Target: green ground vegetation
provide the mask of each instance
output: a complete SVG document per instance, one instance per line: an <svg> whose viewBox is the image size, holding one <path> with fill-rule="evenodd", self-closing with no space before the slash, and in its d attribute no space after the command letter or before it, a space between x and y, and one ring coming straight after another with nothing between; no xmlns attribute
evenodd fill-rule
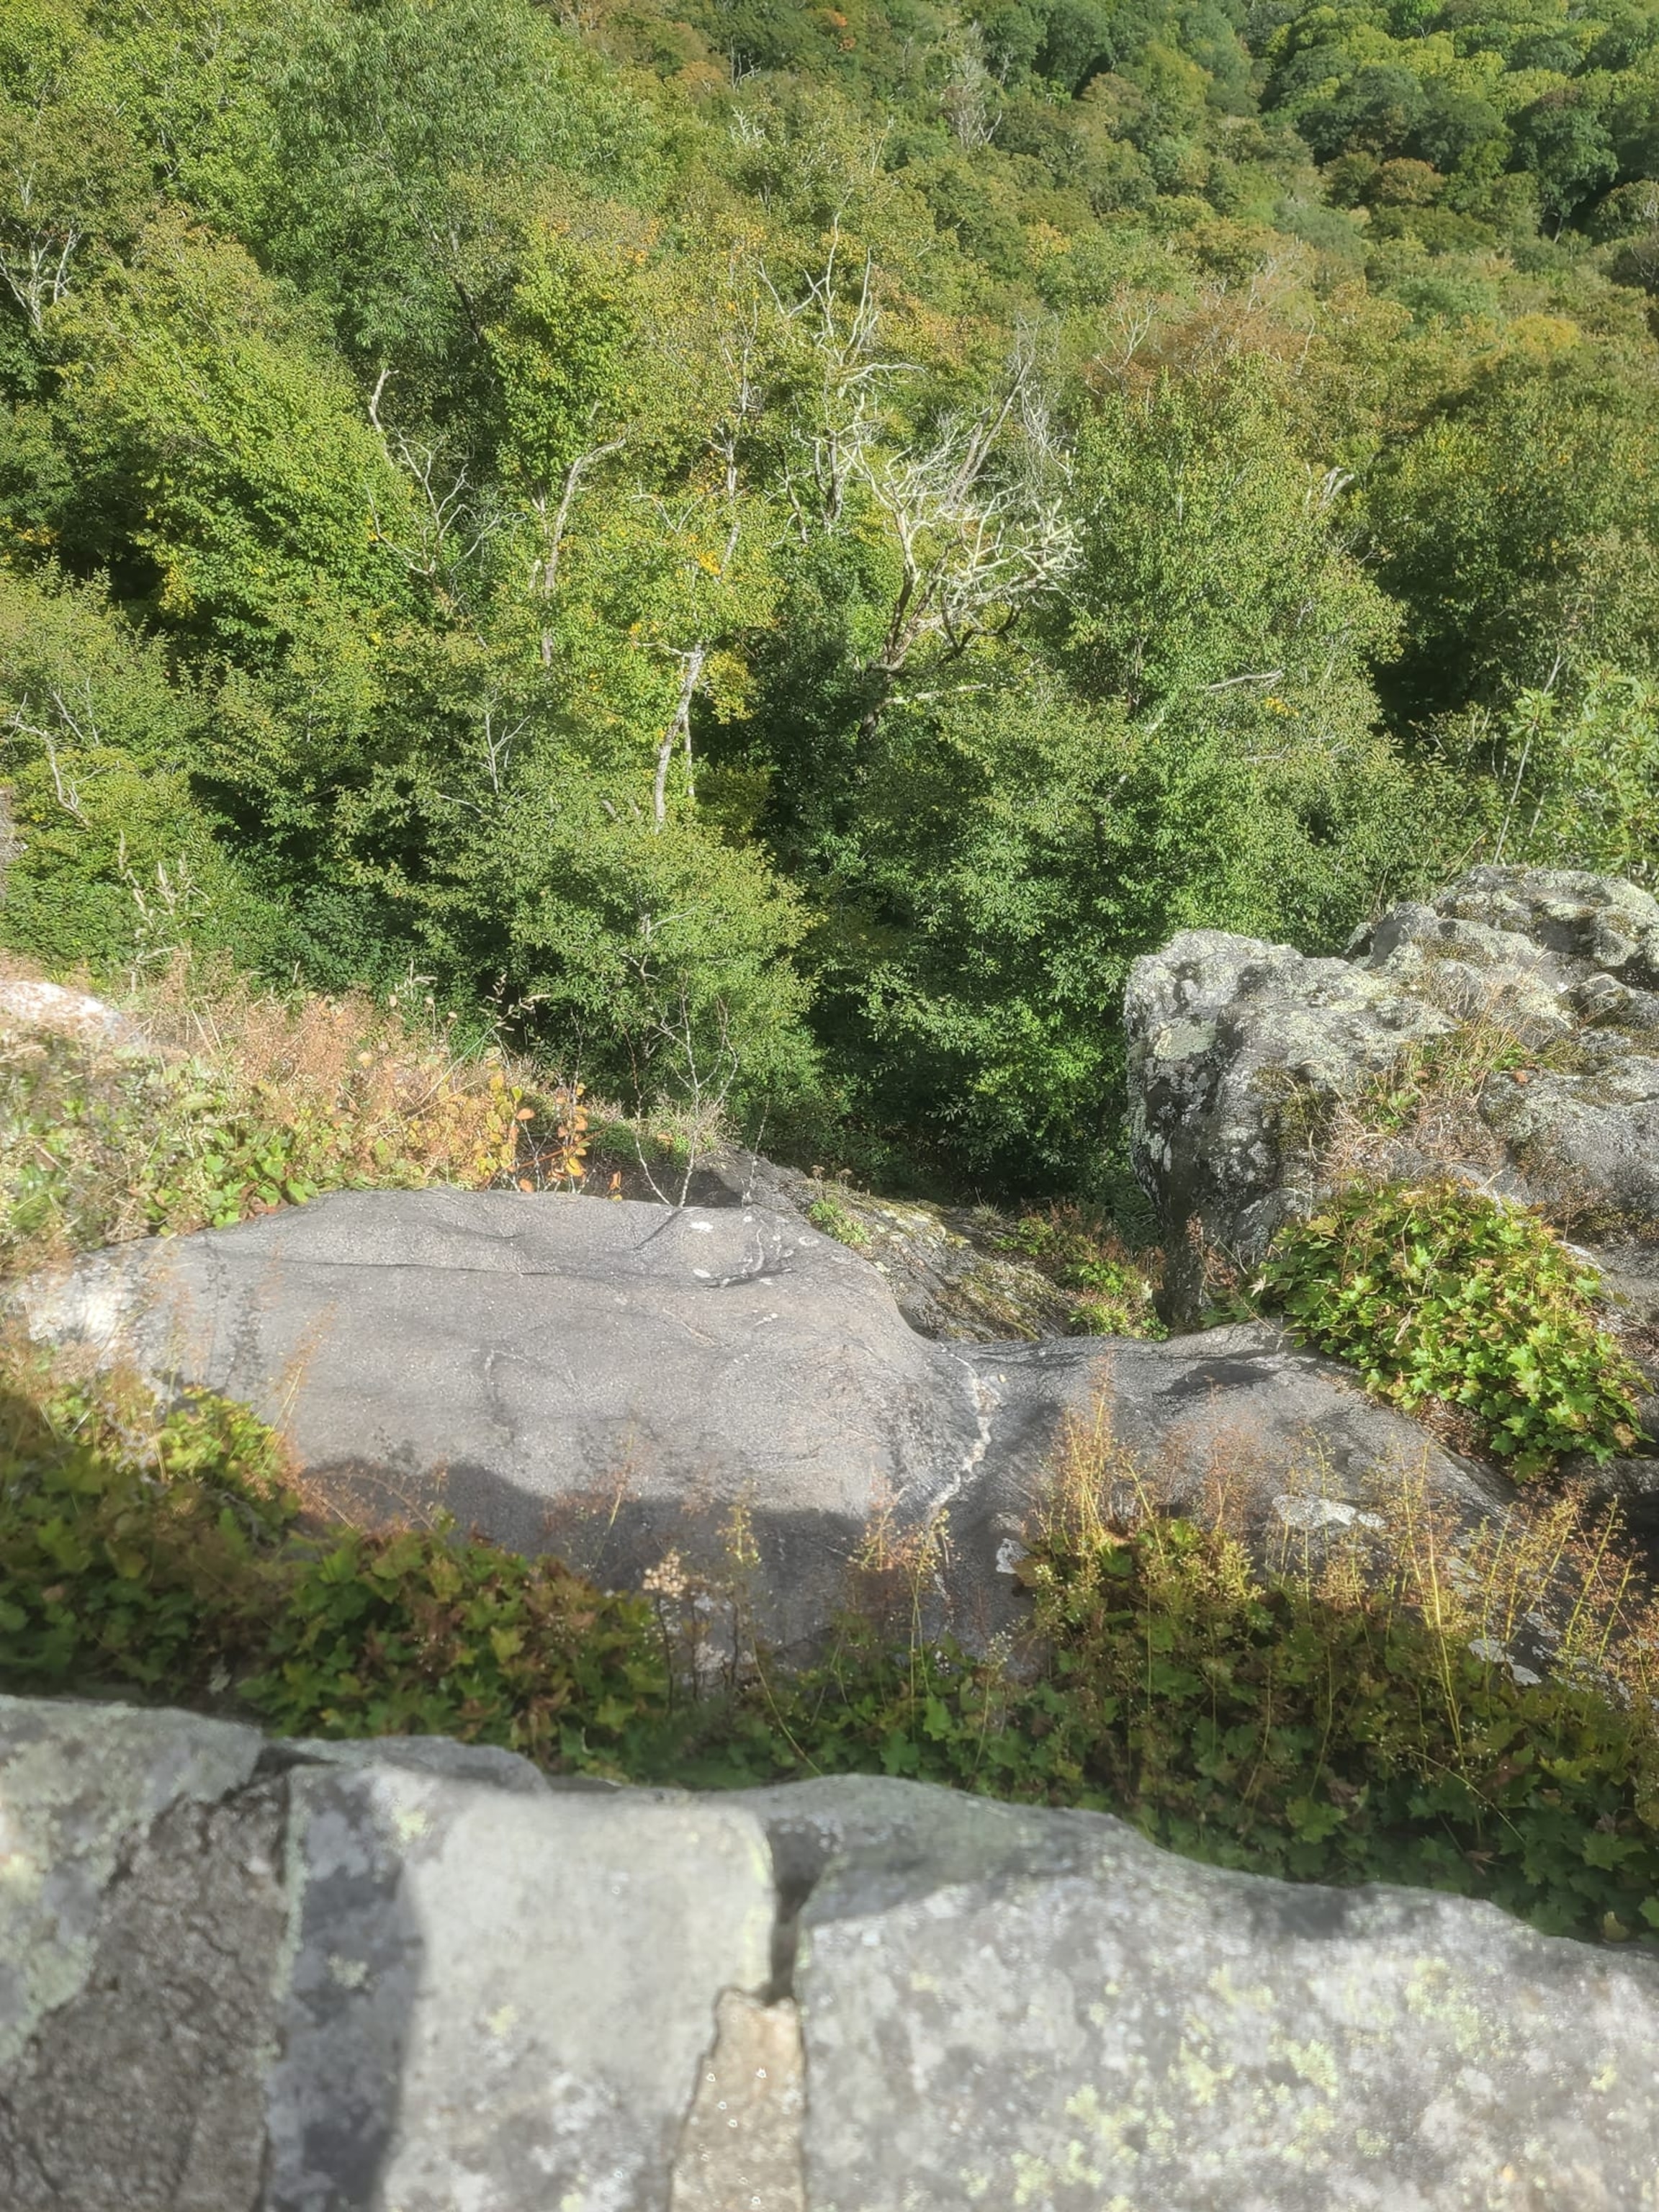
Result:
<svg viewBox="0 0 1659 2212"><path fill-rule="evenodd" d="M1455 1545L1423 1498L1406 1493L1348 1550L1260 1565L1227 1530L1101 1508L1133 1474L1085 1434L1073 1437L1030 1538L1030 1635L1019 1651L979 1658L915 1625L936 1565L928 1541L886 1547L818 1660L791 1673L770 1661L749 1625L754 1540L736 1516L723 1581L699 1583L672 1560L636 1595L604 1594L550 1559L526 1559L441 1526L374 1534L340 1526L289 1485L271 1435L243 1410L201 1396L159 1410L136 1387L72 1381L14 1352L0 1404L0 1678L13 1692L82 1692L176 1702L250 1716L283 1731L337 1736L436 1732L517 1749L554 1770L714 1787L825 1772L885 1772L1017 1800L1115 1810L1164 1844L1224 1864L1326 1881L1407 1881L1493 1899L1554 1933L1650 1940L1659 1928L1659 1736L1654 1721L1655 1610L1611 1523L1588 1522L1563 1500Z"/></svg>
<svg viewBox="0 0 1659 2212"><path fill-rule="evenodd" d="M635 1114L722 1105L776 1149L911 1188L1100 1200L1121 1161L1121 988L1127 962L1183 925L1228 927L1328 949L1381 903L1475 854L1653 871L1659 668L1659 13L1650 0L1359 0L1338 10L1267 0L849 0L836 9L754 0L11 1L0 24L0 939L57 972L219 951L285 988L428 992Z"/></svg>
<svg viewBox="0 0 1659 2212"><path fill-rule="evenodd" d="M1550 1471L1565 1453L1604 1461L1638 1443L1637 1402L1648 1386L1595 1309L1601 1281L1534 1211L1499 1202L1452 1182L1415 1187L1350 1182L1304 1220L1280 1230L1256 1288L1307 1343L1358 1365L1370 1388L1411 1411L1435 1400L1471 1416L1480 1443L1522 1480Z"/></svg>

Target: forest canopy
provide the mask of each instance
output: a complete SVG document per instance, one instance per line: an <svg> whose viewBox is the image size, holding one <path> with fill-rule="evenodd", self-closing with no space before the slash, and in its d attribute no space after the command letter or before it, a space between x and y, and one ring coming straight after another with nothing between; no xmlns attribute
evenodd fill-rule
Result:
<svg viewBox="0 0 1659 2212"><path fill-rule="evenodd" d="M1182 927L1226 927L1327 951L1387 902L1483 857L1659 874L1659 0L1455 0L1297 7L1291 0L10 0L0 18L0 940L53 967L103 972L195 947L317 989L414 983L464 1017L483 1006L565 1073L640 1109L714 1088L772 1145L890 1176L993 1192L1106 1189L1121 1157L1120 1000L1128 962Z"/></svg>

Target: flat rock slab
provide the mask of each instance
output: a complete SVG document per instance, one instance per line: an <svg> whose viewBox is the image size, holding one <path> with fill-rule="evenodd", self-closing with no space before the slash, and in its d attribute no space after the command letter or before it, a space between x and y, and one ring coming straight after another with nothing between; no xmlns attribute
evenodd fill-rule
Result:
<svg viewBox="0 0 1659 2212"><path fill-rule="evenodd" d="M1004 1374L909 1329L874 1267L793 1216L750 1208L674 1210L647 1203L443 1191L339 1194L230 1230L118 1249L28 1297L36 1334L87 1340L156 1374L243 1398L281 1426L315 1488L360 1514L447 1510L514 1548L559 1551L608 1580L635 1580L672 1550L703 1563L716 1560L732 1509L747 1506L760 1544L774 1631L787 1641L818 1630L844 1592L848 1560L879 1514L910 1528L949 1508L980 1480L988 1457L1029 1490L1068 1404L1088 1402L1097 1348L1082 1342Z"/></svg>
<svg viewBox="0 0 1659 2212"><path fill-rule="evenodd" d="M1659 2160L1659 1962L1535 1935L1489 1906L1406 1890L1301 1887L1181 1861L1104 1815L1006 1807L905 1783L847 1778L717 1797L647 1790L577 1794L509 1775L454 1745L416 1768L391 1744L336 1753L179 1713L1 1698L0 2203L15 2212L1650 2212Z"/></svg>
<svg viewBox="0 0 1659 2212"><path fill-rule="evenodd" d="M1147 1486L1170 1502L1198 1508L1218 1482L1259 1521L1288 1495L1357 1501L1379 1482L1422 1479L1468 1514L1503 1504L1504 1486L1444 1454L1410 1420L1366 1399L1343 1369L1291 1348L1271 1329L1225 1329L1159 1343L1092 1338L1008 1345L939 1344L910 1329L876 1267L793 1217L753 1208L670 1209L636 1202L434 1191L339 1194L227 1231L120 1248L23 1294L34 1333L132 1358L168 1383L191 1382L246 1401L283 1429L313 1487L359 1518L447 1508L463 1522L523 1551L556 1550L605 1581L636 1583L671 1552L702 1568L717 1568L732 1509L746 1507L758 1547L764 1625L785 1645L818 1635L848 1593L848 1566L878 1521L902 1534L949 1517L949 1590L960 1633L986 1637L1016 1617L1011 1553L1071 1431L1109 1433L1136 1454Z"/></svg>
<svg viewBox="0 0 1659 2212"><path fill-rule="evenodd" d="M810 1783L745 1798L768 1825L779 1868L805 1889L793 1984L805 2025L806 2194L813 2212L957 2212L969 2206L1146 2212L1633 2212L1650 2203L1659 2149L1659 1962L1534 1935L1491 1906L1400 1889L1299 1887L1196 1865L1159 1850L1122 1824L1097 1814L995 1806L917 1785L857 1778Z"/></svg>

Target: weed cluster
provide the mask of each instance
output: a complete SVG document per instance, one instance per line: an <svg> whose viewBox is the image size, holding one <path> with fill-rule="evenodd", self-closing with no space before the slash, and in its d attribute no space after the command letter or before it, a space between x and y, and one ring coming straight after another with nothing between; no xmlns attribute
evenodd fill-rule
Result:
<svg viewBox="0 0 1659 2212"><path fill-rule="evenodd" d="M856 1251L867 1251L871 1242L870 1231L832 1194L827 1193L811 1202L805 1217L823 1232Z"/></svg>
<svg viewBox="0 0 1659 2212"><path fill-rule="evenodd" d="M11 1691L122 1692L246 1712L285 1731L343 1736L434 1731L524 1751L550 1768L714 1786L842 1771L908 1776L1017 1800L1114 1809L1168 1846L1221 1863L1303 1879L1409 1881L1492 1899L1551 1930L1617 1940L1659 1929L1659 1619L1608 1518L1591 1522L1564 1497L1470 1535L1443 1522L1409 1486L1339 1545L1260 1563L1226 1528L1162 1517L1098 1426L1072 1437L1021 1572L1032 1600L1030 1633L1017 1652L975 1656L921 1626L941 1531L872 1562L896 1587L844 1617L814 1665L785 1673L751 1642L714 1668L687 1663L674 1624L705 1610L676 1565L640 1597L602 1593L551 1559L528 1560L445 1528L374 1535L318 1522L287 1484L271 1437L244 1412L204 1397L148 1413L136 1392L65 1382L15 1358L0 1404L0 1683Z"/></svg>
<svg viewBox="0 0 1659 2212"><path fill-rule="evenodd" d="M184 1703L233 1703L287 1732L341 1736L441 1732L517 1749L549 1765L614 1764L665 1708L665 1668L644 1601L601 1593L556 1562L459 1540L447 1528L374 1534L318 1522L288 1481L272 1433L242 1408L201 1394L157 1413L137 1386L67 1382L15 1358L0 1395L0 1681L12 1690L136 1691Z"/></svg>
<svg viewBox="0 0 1659 2212"><path fill-rule="evenodd" d="M1091 1219L1076 1205L1055 1205L1042 1213L1028 1213L990 1241L998 1250L1022 1255L1073 1297L1071 1334L1159 1337L1165 1332L1155 1312L1156 1273L1128 1252L1115 1231Z"/></svg>
<svg viewBox="0 0 1659 2212"><path fill-rule="evenodd" d="M123 1048L47 1032L9 1033L0 1042L0 1264L14 1268L143 1234L218 1226L343 1187L485 1186L512 1177L538 1104L499 1054L469 1055L454 1048L448 1024L358 995L286 1003L228 978L216 990L198 976L155 982L136 1011L151 1048ZM561 1092L550 1105L551 1152L568 1182L580 1170L580 1107Z"/></svg>
<svg viewBox="0 0 1659 2212"><path fill-rule="evenodd" d="M1409 1410L1435 1400L1467 1411L1477 1423L1481 1442L1523 1479L1548 1471L1569 1451L1602 1461L1638 1442L1635 1410L1643 1377L1598 1322L1593 1304L1600 1282L1534 1211L1498 1202L1453 1182L1414 1188L1352 1182L1309 1218L1280 1230L1257 1285L1311 1345L1358 1365L1369 1387Z"/></svg>

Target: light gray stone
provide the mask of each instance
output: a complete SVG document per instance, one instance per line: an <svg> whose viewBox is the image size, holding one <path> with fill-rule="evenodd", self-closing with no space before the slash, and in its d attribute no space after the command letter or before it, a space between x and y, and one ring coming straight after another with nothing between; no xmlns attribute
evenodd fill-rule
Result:
<svg viewBox="0 0 1659 2212"><path fill-rule="evenodd" d="M91 994L43 981L29 979L0 980L0 1033L9 1030L56 1031L85 1042L140 1048L146 1042L141 1028L118 1010Z"/></svg>
<svg viewBox="0 0 1659 2212"><path fill-rule="evenodd" d="M686 1799L670 1803L581 1795L526 1796L370 1762L356 1771L295 1772L289 1844L292 1968L279 2009L280 2043L269 2076L270 2212L326 2212L365 2203L411 2212L526 2212L568 2204L587 2212L666 2212L672 2159L726 1990L762 1993L770 1976L775 1897L764 1832L755 1816L729 1801Z"/></svg>
<svg viewBox="0 0 1659 2212"><path fill-rule="evenodd" d="M922 1335L955 1342L1033 1340L1069 1334L1073 1326L1078 1297L1059 1286L1017 1249L1013 1218L987 1206L951 1206L914 1198L896 1200L794 1170L747 1152L721 1151L700 1162L691 1179L690 1196L698 1206L756 1205L812 1223L812 1209L827 1206L851 1233L854 1245L887 1280L902 1316Z"/></svg>
<svg viewBox="0 0 1659 2212"><path fill-rule="evenodd" d="M0 1698L0 1891L10 2033L0 2055L0 2204L26 2212L666 2212L700 2082L758 2051L799 2051L793 2019L764 2017L774 1966L775 1891L763 1826L736 1801L638 1791L589 1797L456 1778L476 1763L466 1746L434 1744L422 1771L404 1744L357 1746L352 1764L184 1714ZM692 2207L761 2158L787 2174L799 2098L799 2060L775 2100L756 2099L740 2146L703 2129Z"/></svg>
<svg viewBox="0 0 1659 2212"><path fill-rule="evenodd" d="M105 1887L87 1974L74 1996L42 2014L21 2053L0 2070L0 2202L13 2212L254 2212L263 2162L264 2045L285 1922L281 1883L283 1793L279 1783L259 1782L211 1805L181 1798L129 1842Z"/></svg>
<svg viewBox="0 0 1659 2212"><path fill-rule="evenodd" d="M1403 1890L1304 1888L1182 1862L1103 1815L998 1807L911 1784L869 1779L816 1782L746 1797L769 1825L781 1872L801 1895L793 1982L806 2049L805 2168L810 2212L956 2212L975 2206L1066 2212L1646 2212L1659 2170L1659 1964L1540 1936L1486 1905Z"/></svg>
<svg viewBox="0 0 1659 2212"><path fill-rule="evenodd" d="M125 1855L161 1815L177 1805L211 1806L252 1777L262 1747L258 1731L216 1721L94 1704L46 1705L0 1698L0 1760L6 1776L0 1820L0 2067L15 2058L46 2012L65 2003L82 1989L91 1969L104 1891Z"/></svg>
<svg viewBox="0 0 1659 2212"><path fill-rule="evenodd" d="M392 1766L465 1782L475 1782L521 1795L544 1795L550 1786L548 1778L530 1759L496 1746L462 1742L441 1737L414 1736L372 1740L292 1739L284 1744L283 1755L302 1764L359 1768L366 1765Z"/></svg>
<svg viewBox="0 0 1659 2212"><path fill-rule="evenodd" d="M923 1340L905 1324L879 1272L798 1218L750 1208L672 1210L638 1202L441 1191L341 1194L226 1231L117 1249L24 1294L34 1332L131 1358L167 1382L191 1382L244 1399L281 1426L313 1484L354 1513L447 1509L518 1549L560 1551L605 1581L635 1581L672 1551L717 1565L732 1509L750 1510L762 1550L766 1623L785 1644L817 1632L845 1593L848 1564L878 1513L912 1528L952 1505L993 1459L1009 1480L1032 1488L1066 1407L1087 1401L1097 1348L1081 1339L1050 1362L1006 1364L981 1346L949 1347Z"/></svg>
<svg viewBox="0 0 1659 2212"><path fill-rule="evenodd" d="M1102 1356L1099 1406L1114 1444L1127 1456L1117 1484L1142 1487L1164 1509L1255 1527L1312 1528L1320 1516L1304 1509L1340 1503L1345 1509L1386 1504L1407 1487L1435 1499L1469 1522L1506 1509L1514 1494L1504 1478L1446 1449L1419 1425L1366 1393L1352 1367L1303 1351L1271 1323L1240 1323L1158 1341L1114 1340Z"/></svg>
<svg viewBox="0 0 1659 2212"><path fill-rule="evenodd" d="M1379 1164L1400 1176L1452 1173L1504 1195L1541 1203L1607 1259L1610 1273L1639 1287L1638 1309L1659 1309L1659 902L1629 884L1579 872L1486 866L1474 869L1433 899L1395 907L1338 960L1307 958L1288 947L1209 932L1187 932L1133 965L1126 995L1133 1156L1139 1175L1160 1209L1170 1243L1172 1304L1189 1315L1198 1294L1191 1262L1193 1230L1247 1267L1259 1259L1283 1220L1309 1210L1323 1185L1322 1143L1331 1116L1406 1051L1479 1022L1540 1062L1494 1071L1477 1088L1459 1125L1443 1121L1431 1149L1403 1138Z"/></svg>
<svg viewBox="0 0 1659 2212"><path fill-rule="evenodd" d="M0 1901L19 1900L1 1956L41 1959L60 1925L69 1968L34 1978L0 2062L0 2203L31 2212L1651 2212L1659 2161L1659 1960L1538 1936L1488 1906L1419 1892L1297 1887L1179 1860L1104 1815L1005 1806L906 1783L850 1777L706 1798L683 1792L528 1793L366 1744L350 1765L179 1713L0 1699Z"/></svg>
<svg viewBox="0 0 1659 2212"><path fill-rule="evenodd" d="M763 1628L785 1647L817 1638L848 1595L849 1570L878 1522L907 1540L945 1516L951 1540L933 1594L970 1642L993 1636L1018 1617L1007 1547L1045 1493L1069 1425L1102 1422L1143 1457L1146 1482L1171 1500L1194 1504L1221 1467L1262 1513L1279 1493L1312 1489L1356 1498L1365 1481L1423 1468L1446 1494L1473 1500L1480 1483L1402 1416L1368 1402L1342 1370L1265 1335L1225 1331L1161 1344L1086 1338L999 1345L930 1342L905 1325L882 1273L855 1253L790 1217L749 1208L672 1210L634 1202L434 1191L339 1194L227 1231L118 1249L24 1294L35 1333L136 1359L167 1383L193 1382L245 1399L282 1428L313 1488L356 1516L447 1505L462 1522L524 1551L556 1550L606 1583L637 1585L671 1555L718 1574L733 1509L747 1510L761 1560L756 1592Z"/></svg>
<svg viewBox="0 0 1659 2212"><path fill-rule="evenodd" d="M40 1983L0 2063L0 2202L21 2212L1650 2212L1659 2161L1659 1962L1644 1953L1544 1938L1485 1905L1416 1891L1295 1887L1176 1858L1105 1815L1012 1808L909 1783L848 1778L736 1794L532 1794L410 1765L397 1745L363 1745L353 1766L179 1714L0 1698L0 1804L9 1824L0 1892L20 1886L26 1949L47 1900L67 1900L75 1971Z"/></svg>

